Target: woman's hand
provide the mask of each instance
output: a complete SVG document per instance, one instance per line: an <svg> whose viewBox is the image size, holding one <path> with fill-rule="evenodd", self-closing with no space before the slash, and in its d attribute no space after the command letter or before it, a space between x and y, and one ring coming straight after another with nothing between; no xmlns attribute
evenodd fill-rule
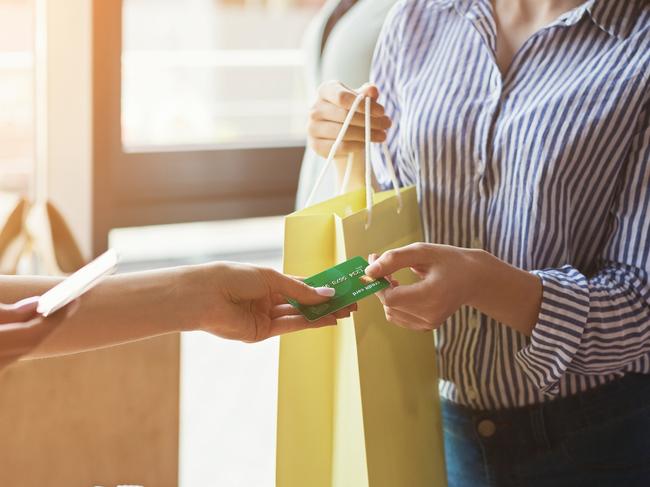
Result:
<svg viewBox="0 0 650 487"><path fill-rule="evenodd" d="M366 271L367 275L373 278L388 277L392 282L392 287L377 294L384 307L387 320L403 327L418 330L431 330L437 328L462 305L469 303L475 291L475 280L472 274L472 255L475 251L451 246L418 243L387 251L378 258L374 255L370 256L370 264ZM411 285L401 285L392 279L391 274L403 268L410 268L421 280Z"/></svg>
<svg viewBox="0 0 650 487"><path fill-rule="evenodd" d="M409 268L421 279L414 284L401 286L394 281L391 287L378 294L383 305L388 320L403 327L419 330L429 330L437 328L463 305L470 306L526 335L530 335L537 321L542 293L541 280L535 275L510 265L482 250L468 249L443 245L417 243L389 251L377 258L370 256L371 265L366 269L366 274L374 278L386 277L403 268Z"/></svg>
<svg viewBox="0 0 650 487"><path fill-rule="evenodd" d="M70 310L63 310L47 318L40 317L37 313L38 297L26 299L11 305L0 304L0 368L18 359L32 351L41 341L45 339L70 312Z"/></svg>
<svg viewBox="0 0 650 487"><path fill-rule="evenodd" d="M336 324L336 319L346 317L356 309L356 304L315 322L308 322L296 308L287 303L287 298L292 298L301 303L309 305L323 303L333 296L334 289L328 288L313 288L298 280L269 269L240 264L224 263L217 263L205 266L198 266L190 270L189 285L180 291L193 303L198 314L190 310L189 320L189 328L198 328L224 338L253 342L261 341L270 337L286 333Z"/></svg>
<svg viewBox="0 0 650 487"><path fill-rule="evenodd" d="M375 101L379 94L377 88L372 85L364 85L356 92L346 87L338 81L328 81L321 85L318 91L318 97L310 112L308 127L308 136L309 145L321 156L326 158L329 154L330 150L357 95L363 93L372 98L371 111L372 119L371 123L372 131L371 138L373 142L382 142L386 140L386 131L391 125L391 120L384 113L384 108ZM363 151L365 138L364 123L365 104L362 103L355 114L336 155L341 156L351 153Z"/></svg>

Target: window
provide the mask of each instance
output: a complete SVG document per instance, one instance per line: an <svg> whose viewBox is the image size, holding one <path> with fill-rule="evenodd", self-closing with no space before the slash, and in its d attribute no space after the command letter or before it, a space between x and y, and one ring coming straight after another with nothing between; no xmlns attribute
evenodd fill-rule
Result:
<svg viewBox="0 0 650 487"><path fill-rule="evenodd" d="M304 60L300 43L310 21L323 0L124 0L124 2L94 2L93 135L93 171L94 185L93 246L96 254L104 248L111 228L282 215L294 209L296 188L304 147L304 131L308 101L303 82Z"/></svg>
<svg viewBox="0 0 650 487"><path fill-rule="evenodd" d="M126 147L140 147L149 145L266 144L276 145L280 142L302 143L308 102L304 87L304 62L301 41L305 29L320 2L301 0L184 0L125 0L123 13L122 96L122 137Z"/></svg>
<svg viewBox="0 0 650 487"><path fill-rule="evenodd" d="M101 239L111 230L111 243L120 250L130 269L225 259L281 267L282 218L275 217L292 211L302 153L309 95L305 91L301 43L305 30L323 0L123 0L123 2L95 2L94 132L95 216L96 235ZM180 485L255 485L261 487L274 485L278 339L247 346L198 333L188 333L181 338L181 374Z"/></svg>
<svg viewBox="0 0 650 487"><path fill-rule="evenodd" d="M4 0L0 5L0 108L0 172L0 191L27 193L30 188L30 182L33 171L34 151L34 11L33 0Z"/></svg>

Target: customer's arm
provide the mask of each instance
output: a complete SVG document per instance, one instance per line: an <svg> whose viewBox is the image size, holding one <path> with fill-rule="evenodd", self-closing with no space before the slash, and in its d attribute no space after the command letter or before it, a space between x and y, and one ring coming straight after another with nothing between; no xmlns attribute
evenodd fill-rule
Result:
<svg viewBox="0 0 650 487"><path fill-rule="evenodd" d="M328 300L325 291L313 289L301 282L271 270L229 263L215 263L112 276L78 300L78 309L64 320L28 357L41 357L66 354L124 343L136 340L179 331L202 330L227 338L245 341L258 341L276 335L302 329L334 324L337 317L331 316L310 324L287 302L285 297L292 297L305 304L314 304ZM41 294L59 281L51 278L0 276L0 302L14 302L27 297ZM349 308L336 316L341 317L350 313Z"/></svg>

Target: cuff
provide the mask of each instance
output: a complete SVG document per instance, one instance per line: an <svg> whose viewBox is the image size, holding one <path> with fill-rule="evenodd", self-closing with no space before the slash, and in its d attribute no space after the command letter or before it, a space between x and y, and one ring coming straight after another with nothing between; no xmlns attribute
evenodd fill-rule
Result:
<svg viewBox="0 0 650 487"><path fill-rule="evenodd" d="M589 288L587 278L570 265L557 269L551 269L531 272L542 280L542 298L539 316L528 345L516 353L516 361L528 378L546 395L556 395L559 391L559 383L568 368L580 346L589 311Z"/></svg>

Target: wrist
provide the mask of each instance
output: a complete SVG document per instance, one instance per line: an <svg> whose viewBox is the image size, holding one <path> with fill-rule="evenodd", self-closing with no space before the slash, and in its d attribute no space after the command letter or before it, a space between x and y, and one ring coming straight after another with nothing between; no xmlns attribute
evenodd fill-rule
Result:
<svg viewBox="0 0 650 487"><path fill-rule="evenodd" d="M201 266L183 266L173 269L173 273L170 277L170 292L171 314L178 327L178 332L196 331L201 329L200 311L195 302L201 302L202 289L198 284L202 279L202 271Z"/></svg>
<svg viewBox="0 0 650 487"><path fill-rule="evenodd" d="M466 304L476 309L498 321L526 335L530 335L536 323L542 295L541 282L538 277L524 270L513 266L484 251L468 251L468 259L471 263L466 274L470 283L468 297Z"/></svg>
<svg viewBox="0 0 650 487"><path fill-rule="evenodd" d="M464 263L463 272L465 276L466 282L465 286L466 290L464 304L471 307L479 308L483 290L489 286L489 280L490 274L489 269L491 264L490 260L494 258L486 251L479 249L463 249L464 257Z"/></svg>

